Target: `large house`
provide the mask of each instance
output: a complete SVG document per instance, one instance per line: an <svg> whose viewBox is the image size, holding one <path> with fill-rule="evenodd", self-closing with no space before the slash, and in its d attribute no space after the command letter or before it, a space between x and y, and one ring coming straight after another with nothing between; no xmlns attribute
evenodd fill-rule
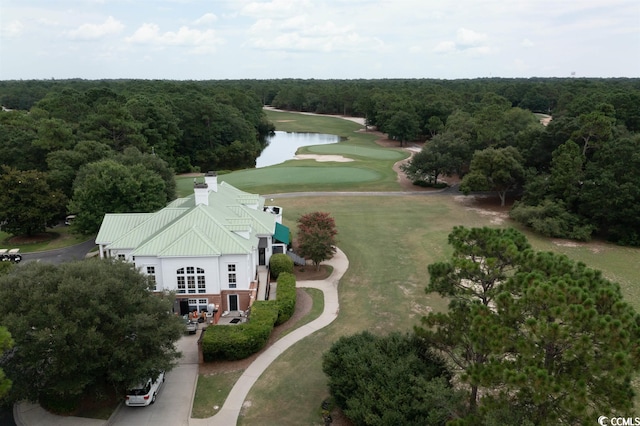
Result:
<svg viewBox="0 0 640 426"><path fill-rule="evenodd" d="M175 200L166 207L154 213L134 213L106 214L96 239L101 258L116 258L133 263L155 282L155 291L175 291L177 298L175 311L182 314L214 308L219 313L246 310L254 301L265 298L267 282L267 266L272 253L285 252L289 239L289 229L282 225L282 209L276 206L265 206L263 197L242 191L224 182L218 182L216 173L210 172L204 176L204 182L194 182L194 194Z"/></svg>

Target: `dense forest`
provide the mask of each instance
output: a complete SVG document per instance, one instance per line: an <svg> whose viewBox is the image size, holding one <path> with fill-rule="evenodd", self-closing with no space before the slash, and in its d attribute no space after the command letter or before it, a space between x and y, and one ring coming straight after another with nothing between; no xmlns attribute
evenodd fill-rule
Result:
<svg viewBox="0 0 640 426"><path fill-rule="evenodd" d="M520 195L511 212L513 218L546 235L586 240L596 235L623 244L640 245L640 79L554 79L550 78L510 79L495 78L466 80L236 80L215 81L83 80L0 81L0 152L3 186L24 180L48 186L56 200L33 200L32 205L53 205L47 221L95 201L114 188L104 188L102 194L88 194L88 187L98 185L91 179L133 181L123 190L132 196L109 211L141 211L158 206L175 196L170 172L251 168L264 146L264 137L274 128L261 112L263 104L289 110L365 117L368 124L404 144L411 141L425 142L423 148L404 169L417 184L437 185L439 176L456 175L462 177L462 191L495 191L503 198L508 193ZM135 198L141 186L160 189L163 197ZM155 172L148 182L134 181L144 169ZM97 216L79 227L87 233L96 227ZM552 120L544 127L533 113L552 115ZM34 228L3 226L5 230L35 232L40 223ZM10 222L13 212L0 208L1 218ZM33 216L25 222L34 224Z"/></svg>

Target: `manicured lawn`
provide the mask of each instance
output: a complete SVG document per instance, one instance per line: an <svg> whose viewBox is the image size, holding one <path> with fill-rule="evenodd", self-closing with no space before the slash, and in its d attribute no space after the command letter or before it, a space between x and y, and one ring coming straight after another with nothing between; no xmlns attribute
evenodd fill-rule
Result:
<svg viewBox="0 0 640 426"><path fill-rule="evenodd" d="M208 418L218 413L231 389L242 374L242 370L209 375L199 375L196 391L193 403L191 417L196 418ZM215 408L217 405L218 409Z"/></svg>
<svg viewBox="0 0 640 426"><path fill-rule="evenodd" d="M387 197L350 197L338 196L322 197L274 198L274 204L284 207L284 222L295 233L297 217L311 211L327 211L335 218L338 231L338 245L349 258L350 268L339 284L340 315L332 324L299 342L279 357L262 375L246 398L250 406L244 410L239 420L240 425L281 425L322 424L320 403L329 396L321 366L322 354L341 336L368 330L378 333L394 331L407 332L420 323L420 318L431 310L444 311L448 302L434 294L426 294L424 290L428 282L428 264L446 259L451 252L446 239L453 226L513 226L525 232L535 249L559 252L602 271L606 277L619 283L626 299L640 311L640 291L637 268L640 250L619 247L603 243L575 244L564 241L555 241L532 234L509 220L496 224L495 217L484 215L472 206L460 202L460 197L433 194L417 196ZM381 148L375 144L373 134L353 132L361 127L344 119L266 112L280 131L315 131L349 137L347 142L303 148L298 153L335 154L352 157L357 161L346 163L317 163L309 161L293 161L262 169L235 172L218 177L248 191L269 194L297 191L374 191L397 190L396 176L390 168L400 157L397 149ZM379 174L370 181L357 181L363 170L374 171ZM193 178L182 184L185 195L191 193Z"/></svg>
<svg viewBox="0 0 640 426"><path fill-rule="evenodd" d="M320 403L328 396L325 377L321 369L321 356L339 336L367 330L379 333L394 331L408 332L419 323L421 316L431 310L445 310L447 302L434 294L427 295L424 291L428 281L427 265L446 258L452 252L447 244L447 236L454 225L477 226L514 226L509 220L500 225L492 224L492 217L482 215L446 195L404 197L302 197L295 199L275 199L276 203L284 208L285 224L295 230L295 219L301 214L317 210L330 212L337 222L339 246L349 257L350 267L340 284L340 314L337 320L328 327L303 340L279 357L258 381L247 397L252 406L245 410L240 424L282 425L312 424L320 421ZM606 277L617 276L626 298L639 310L640 300L637 296L637 268L640 250L622 248L607 244L589 244L583 247L559 246L553 242L526 233L536 249L560 252L604 271Z"/></svg>
<svg viewBox="0 0 640 426"><path fill-rule="evenodd" d="M325 377L321 369L321 355L341 336L367 330L382 333L393 331L407 332L420 323L420 317L431 310L446 310L447 301L434 294L424 294L428 279L427 265L445 259L451 252L446 239L453 226L515 226L526 234L535 248L563 253L594 268L602 270L605 276L620 283L624 295L633 306L640 310L640 294L637 271L640 250L599 243L572 245L562 241L553 241L530 233L509 220L497 225L492 216L483 215L446 194L405 197L301 197L293 199L276 198L274 203L284 208L285 224L295 231L295 221L300 215L313 211L329 211L335 219L339 232L338 245L349 257L350 267L340 283L340 315L335 322L298 343L278 358L256 383L247 398L251 406L243 411L239 425L292 425L321 423L320 404L328 395ZM286 192L270 189L262 193ZM339 167L347 167L354 163L341 163Z"/></svg>
<svg viewBox="0 0 640 426"><path fill-rule="evenodd" d="M199 376L192 408L192 417L197 418L207 418L217 414L235 383L241 375L243 371L233 371L223 373L208 375L200 374ZM308 313L295 323L295 325L280 335L281 337L314 320L321 314L324 309L324 294L319 290L311 288L307 288L303 290L311 296L313 304L311 309ZM220 407L217 409L213 408L216 406Z"/></svg>
<svg viewBox="0 0 640 426"><path fill-rule="evenodd" d="M325 162L318 162L314 160L290 160L280 164L258 169L247 169L219 175L219 180L227 182L243 190L255 193L321 191L389 191L399 190L395 174L392 169L394 163L407 157L409 153L396 148L384 148L375 143L376 137L373 133L357 132L363 127L355 123L342 119L327 117L317 117L305 115L267 111L267 115L277 124L278 130L306 132L317 132L319 127L325 133L341 136L342 142L334 144L303 147L298 150L299 154L341 155L355 160L347 163ZM190 194L193 188L193 177L178 177L177 182L178 195L183 196Z"/></svg>

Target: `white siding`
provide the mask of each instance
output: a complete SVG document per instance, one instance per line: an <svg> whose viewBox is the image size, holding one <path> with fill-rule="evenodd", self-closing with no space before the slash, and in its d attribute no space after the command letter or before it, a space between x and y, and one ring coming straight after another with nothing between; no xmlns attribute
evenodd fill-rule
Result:
<svg viewBox="0 0 640 426"><path fill-rule="evenodd" d="M220 257L220 270L219 281L221 284L221 289L225 290L229 289L228 280L228 264L236 264L236 283L237 285L236 290L245 290L249 289L249 285L252 278L249 274L251 267L250 263L251 259L251 255L229 255Z"/></svg>

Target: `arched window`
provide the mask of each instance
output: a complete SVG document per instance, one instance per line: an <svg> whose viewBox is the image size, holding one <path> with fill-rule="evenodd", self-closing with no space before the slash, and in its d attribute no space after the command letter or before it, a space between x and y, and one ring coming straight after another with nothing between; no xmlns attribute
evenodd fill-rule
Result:
<svg viewBox="0 0 640 426"><path fill-rule="evenodd" d="M201 268L191 267L183 267L176 270L177 280L177 293L187 294L206 293L205 271Z"/></svg>

